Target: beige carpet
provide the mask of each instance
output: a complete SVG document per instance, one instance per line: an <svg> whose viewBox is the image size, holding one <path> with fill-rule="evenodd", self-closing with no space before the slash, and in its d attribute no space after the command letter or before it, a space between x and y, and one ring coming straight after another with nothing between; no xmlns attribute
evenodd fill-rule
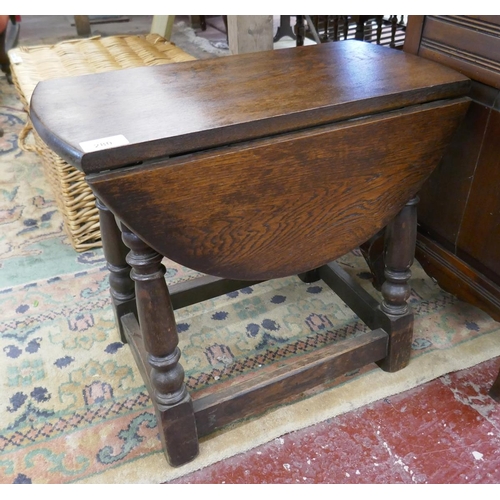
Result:
<svg viewBox="0 0 500 500"><path fill-rule="evenodd" d="M500 324L494 322L485 314L465 304L451 299L452 303L434 312L427 311L417 316L415 334L417 340L410 365L400 372L389 374L374 366L354 376L341 379L335 387L290 405L279 407L258 418L247 420L202 440L199 457L192 462L180 468L171 468L160 453L153 454L136 462L108 470L80 481L86 483L130 482L134 483L167 481L272 440L286 433L314 424L417 386L450 372L466 368L500 355ZM417 263L414 267L415 283L420 280L427 286L435 288ZM425 347L421 344L430 339L436 349ZM436 305L438 301L435 295L430 301ZM456 329L452 333L449 328ZM440 324L443 330L438 330Z"/></svg>

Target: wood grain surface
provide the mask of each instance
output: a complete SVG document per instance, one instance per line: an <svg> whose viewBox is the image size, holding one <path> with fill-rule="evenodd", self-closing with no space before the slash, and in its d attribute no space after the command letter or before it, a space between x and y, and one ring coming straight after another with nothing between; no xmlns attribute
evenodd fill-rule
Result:
<svg viewBox="0 0 500 500"><path fill-rule="evenodd" d="M500 133L500 16L409 16L405 50L458 70L472 79L469 95L472 101L466 116L450 144L442 160L419 193L419 242L417 256L427 273L437 280L440 286L450 293L481 308L497 320L500 316L500 145L498 138Z"/></svg>
<svg viewBox="0 0 500 500"><path fill-rule="evenodd" d="M382 46L356 41L339 42L150 67L138 68L40 82L32 95L30 116L40 136L54 151L69 163L89 173L128 165L143 161L276 134L445 98L463 95L468 90L469 80L455 71L430 61ZM129 143L124 146L84 153L80 143L88 141L96 141L117 135L123 136Z"/></svg>
<svg viewBox="0 0 500 500"><path fill-rule="evenodd" d="M123 170L88 176L89 185L117 217L160 254L188 267L208 274L227 278L257 280L293 275L321 266L361 244L387 224L417 191L436 165L469 103L467 98L422 105L369 118L282 135L278 138L258 140L240 145Z"/></svg>
<svg viewBox="0 0 500 500"><path fill-rule="evenodd" d="M425 16L418 54L427 59L436 61L448 67L458 70L473 79L496 88L500 88L500 16Z"/></svg>

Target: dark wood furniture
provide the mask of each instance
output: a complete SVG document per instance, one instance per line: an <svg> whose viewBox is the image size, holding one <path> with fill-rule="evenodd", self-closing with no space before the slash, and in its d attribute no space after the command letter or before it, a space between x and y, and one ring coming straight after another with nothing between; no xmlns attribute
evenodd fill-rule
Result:
<svg viewBox="0 0 500 500"><path fill-rule="evenodd" d="M500 403L500 370L495 381L490 389L489 394L494 400Z"/></svg>
<svg viewBox="0 0 500 500"><path fill-rule="evenodd" d="M416 193L438 162L468 106L469 79L439 64L384 47L350 41L105 73L40 82L31 99L31 120L43 140L68 162L83 170L99 202L104 250L110 272L110 289L122 338L130 344L154 403L166 456L172 465L181 465L198 455L198 437L208 434L234 420L263 412L278 402L290 402L305 391L373 361L386 371L400 370L409 363L414 317L407 302L416 231ZM264 368L251 379L223 382L216 393L192 400L185 386L173 310L257 282L297 274L307 283L322 278L373 331ZM385 280L379 302L352 281L333 261L386 227L385 253ZM168 289L164 277L163 255L207 275L199 280Z"/></svg>
<svg viewBox="0 0 500 500"><path fill-rule="evenodd" d="M388 16L378 15L332 15L328 16L296 16L297 46L303 46L306 37L320 43L333 42L353 39L387 46L398 49L403 49L406 27L405 16L392 15ZM303 21L307 20L307 24Z"/></svg>
<svg viewBox="0 0 500 500"><path fill-rule="evenodd" d="M496 321L500 320L500 16L409 16L405 51L446 65L459 71L473 79L470 94L472 102L465 119L438 167L421 189L419 211L419 232L416 257L428 273L436 279L442 288L488 312ZM500 373L491 391L491 395L500 401Z"/></svg>
<svg viewBox="0 0 500 500"><path fill-rule="evenodd" d="M273 42L277 42L283 38L287 36L293 40L295 40L296 36L293 28L291 24L291 16L285 16L281 15L280 18L280 23L277 29L277 31L273 39Z"/></svg>
<svg viewBox="0 0 500 500"><path fill-rule="evenodd" d="M440 164L420 191L419 220L419 235L417 247L417 256L427 272L436 278L440 286L461 298L482 308L500 322L500 140L500 20L500 16L409 16L405 51L433 60L458 70L473 79L470 94L472 102L464 121Z"/></svg>
<svg viewBox="0 0 500 500"><path fill-rule="evenodd" d="M12 78L11 74L10 61L8 55L8 51L12 48L16 46L18 41L20 28L20 24L18 21L18 16L11 15L9 16L1 16L3 19L1 25L6 25L0 31L0 68L5 74L9 83L12 83Z"/></svg>

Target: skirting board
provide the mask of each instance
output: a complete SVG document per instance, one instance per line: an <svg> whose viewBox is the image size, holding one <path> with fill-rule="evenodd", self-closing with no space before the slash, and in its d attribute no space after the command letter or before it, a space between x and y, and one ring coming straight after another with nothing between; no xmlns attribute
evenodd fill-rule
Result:
<svg viewBox="0 0 500 500"><path fill-rule="evenodd" d="M436 280L440 287L448 292L488 313L495 320L500 322L500 287L462 260L444 248L434 241L419 233L416 248L416 258L427 273Z"/></svg>

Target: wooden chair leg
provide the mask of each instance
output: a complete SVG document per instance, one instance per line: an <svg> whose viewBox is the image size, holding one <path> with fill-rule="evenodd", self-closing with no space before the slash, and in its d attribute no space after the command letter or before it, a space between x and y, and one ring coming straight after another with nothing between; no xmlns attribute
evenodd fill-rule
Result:
<svg viewBox="0 0 500 500"><path fill-rule="evenodd" d="M77 34L80 36L90 36L91 34L91 29L89 16L73 16L74 18Z"/></svg>
<svg viewBox="0 0 500 500"><path fill-rule="evenodd" d="M498 375L489 392L489 395L496 401L500 403L500 370L498 374Z"/></svg>
<svg viewBox="0 0 500 500"><path fill-rule="evenodd" d="M411 292L408 282L411 276L410 268L413 263L416 243L417 219L416 206L418 202L418 197L411 199L390 224L386 227L384 256L385 268L385 280L381 289L383 300L379 308L379 317L380 325L389 335L389 343L388 356L378 363L380 367L386 371L393 372L401 369L408 365L410 359L414 318L407 301Z"/></svg>
<svg viewBox="0 0 500 500"><path fill-rule="evenodd" d="M299 15L297 16L296 17L296 46L302 46L304 45L305 35L305 29L304 16L300 15Z"/></svg>
<svg viewBox="0 0 500 500"><path fill-rule="evenodd" d="M126 343L126 339L121 321L121 319L125 314L132 313L137 317L137 310L135 296L135 285L130 276L131 268L126 261L126 256L129 250L122 241L122 234L116 222L114 214L103 204L101 200L96 199L96 205L99 211L100 227L104 254L109 272L110 291L112 299L112 303L115 314L116 324L119 329L122 342Z"/></svg>
<svg viewBox="0 0 500 500"><path fill-rule="evenodd" d="M139 324L142 336L143 346L147 354L147 363L150 368L149 374L145 374L156 413L162 442L167 460L173 466L180 466L195 458L199 452L197 431L192 401L184 382L184 371L179 361L181 353L178 347L178 337L175 319L169 292L165 279L165 267L161 264L162 256L152 249L124 225L121 224L124 244L132 251L127 255L127 261L132 267L131 276L135 283Z"/></svg>

